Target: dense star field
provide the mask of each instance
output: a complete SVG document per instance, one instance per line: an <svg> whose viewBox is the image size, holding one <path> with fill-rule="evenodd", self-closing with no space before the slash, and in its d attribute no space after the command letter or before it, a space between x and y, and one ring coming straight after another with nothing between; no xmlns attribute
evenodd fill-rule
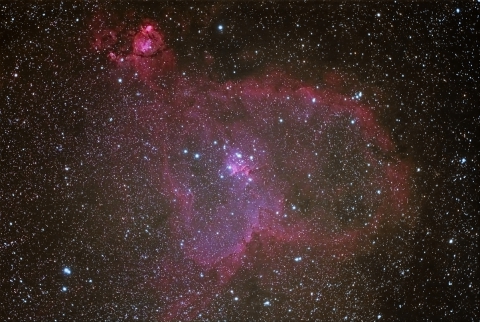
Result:
<svg viewBox="0 0 480 322"><path fill-rule="evenodd" d="M1 4L0 107L0 243L1 319L8 321L250 321L439 321L475 321L480 318L478 273L479 157L479 34L480 2L433 4L279 2L137 2L107 4L64 2L33 2L29 4Z"/></svg>

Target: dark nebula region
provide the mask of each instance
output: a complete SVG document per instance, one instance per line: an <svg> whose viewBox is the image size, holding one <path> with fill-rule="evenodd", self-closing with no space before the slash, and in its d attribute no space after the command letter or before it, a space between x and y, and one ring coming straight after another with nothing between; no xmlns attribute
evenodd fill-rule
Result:
<svg viewBox="0 0 480 322"><path fill-rule="evenodd" d="M188 78L176 71L174 54L165 43L163 33L153 24L146 24L132 38L132 50L113 50L107 55L120 69L136 73L146 85L155 92L155 102L137 109L140 126L150 129L150 144L156 148L150 162L149 173L156 193L168 209L168 251L156 264L159 274L154 284L164 308L158 317L162 320L193 320L201 316L218 294L227 290L239 271L262 276L262 287L272 290L278 284L270 273L272 267L283 266L287 279L296 275L295 267L305 261L321 263L326 256L339 261L369 250L375 245L370 241L377 233L406 219L409 191L409 165L398 157L389 134L376 119L373 109L331 89L312 86L296 79L277 69L268 70L258 75L235 81L223 82L213 81L207 76ZM94 45L108 49L116 43L116 34L111 31L98 35ZM162 77L171 83L165 88L159 85ZM324 268L320 263L317 268L320 272Z"/></svg>

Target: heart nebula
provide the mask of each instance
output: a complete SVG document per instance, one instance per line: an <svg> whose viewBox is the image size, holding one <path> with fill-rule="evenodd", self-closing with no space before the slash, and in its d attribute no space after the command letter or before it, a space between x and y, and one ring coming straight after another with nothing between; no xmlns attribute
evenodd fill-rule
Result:
<svg viewBox="0 0 480 322"><path fill-rule="evenodd" d="M149 159L149 172L156 194L166 208L168 231L162 254L155 265L157 279L155 283L161 304L160 320L197 320L219 294L236 279L240 271L258 277L258 287L281 293L286 289L277 285L287 285L301 274L295 265L308 255L310 263L321 263L330 258L338 260L372 249L372 237L408 218L408 184L410 167L407 162L399 158L387 131L378 123L372 110L355 99L324 88L310 86L279 71L263 72L236 82L215 82L206 77L190 77L176 70L174 52L167 49L161 33L148 24L133 38L132 53L123 58L121 53L110 54L122 72L134 71L154 94L154 102L137 108L139 125L149 134L149 143L156 151ZM308 274L323 277L325 266L315 264ZM271 267L281 267L284 272L281 282L271 272L279 272Z"/></svg>
<svg viewBox="0 0 480 322"><path fill-rule="evenodd" d="M279 248L271 247L260 251L266 261L284 256L285 249L289 248L301 253L301 249L314 249L319 257L329 252L343 257L365 248L365 241L379 229L403 216L406 208L408 192L408 166L396 157L393 144L385 130L376 122L372 111L354 100L333 92L306 86L284 74L274 72L235 83L222 84L200 79L193 81L177 80L172 93L162 95L158 104L144 110L145 121L152 130L152 141L161 148L156 162L152 162L151 176L169 208L170 242L173 253L181 254L180 258L168 258L163 265L164 273L172 278L161 279L162 289L176 294L165 301L171 304L162 319L194 318L217 292L227 285L251 254L251 248L267 242L285 246ZM195 292L188 297L184 293Z"/></svg>

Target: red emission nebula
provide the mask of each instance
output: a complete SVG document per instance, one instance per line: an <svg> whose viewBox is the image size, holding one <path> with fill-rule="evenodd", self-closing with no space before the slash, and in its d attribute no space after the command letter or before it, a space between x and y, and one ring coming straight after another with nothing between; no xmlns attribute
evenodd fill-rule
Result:
<svg viewBox="0 0 480 322"><path fill-rule="evenodd" d="M257 286L277 295L298 280L300 274L308 274L316 278L328 273L324 261L341 261L373 250L372 237L407 219L410 165L398 157L388 132L377 122L373 110L352 98L321 87L309 86L277 70L237 81L220 83L207 78L188 78L176 70L174 53L166 46L162 32L153 24L146 24L131 39L130 50L106 53L119 70L136 73L146 87L156 93L155 103L137 108L141 125L150 129L150 142L159 152L150 161L150 175L156 191L168 209L168 249L155 265L159 275L154 283L161 309L159 320L194 320L204 316L219 295L227 292L245 276L257 276ZM117 41L115 31L97 32L94 46L108 49ZM168 86L160 86L163 77L170 79ZM232 300L242 302L242 297L232 296Z"/></svg>

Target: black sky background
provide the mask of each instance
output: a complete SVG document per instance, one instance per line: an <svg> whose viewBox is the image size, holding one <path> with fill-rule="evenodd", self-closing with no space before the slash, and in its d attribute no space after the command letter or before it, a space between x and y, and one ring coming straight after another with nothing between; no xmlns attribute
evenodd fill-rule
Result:
<svg viewBox="0 0 480 322"><path fill-rule="evenodd" d="M177 55L177 67L223 83L261 74L267 68L281 69L308 83L330 86L349 96L362 91L362 103L372 106L381 123L390 131L400 156L414 165L411 179L412 221L411 230L378 236L379 248L331 268L338 289L331 294L356 293L360 299L358 304L322 302L321 315L303 311L297 318L305 320L337 320L351 314L359 320L371 320L380 315L387 320L474 321L479 319L478 249L480 116L479 79L479 28L480 2L409 3L275 2L262 3L250 2L115 2L110 4L39 1L26 4L0 3L0 293L2 320L116 320L156 320L160 306L149 286L156 278L151 268L157 257L163 255L166 213L148 180L148 161L128 162L149 153L145 130L134 126L136 118L130 107L150 104L155 95L135 82L127 89L110 81L123 73L109 63L106 51L91 50L92 19L101 12L107 17L107 25L135 30L144 17L158 22L166 36L166 41ZM249 286L249 301L238 308L226 300L214 301L208 316L212 319L239 319L273 320L276 315L261 305L266 292L240 273L237 282ZM367 280L356 288L342 285L341 281ZM131 230L131 240L124 240L125 228ZM141 98L133 96L136 87L144 93ZM72 275L64 275L64 266L72 268ZM111 146L127 146L117 153Z"/></svg>

